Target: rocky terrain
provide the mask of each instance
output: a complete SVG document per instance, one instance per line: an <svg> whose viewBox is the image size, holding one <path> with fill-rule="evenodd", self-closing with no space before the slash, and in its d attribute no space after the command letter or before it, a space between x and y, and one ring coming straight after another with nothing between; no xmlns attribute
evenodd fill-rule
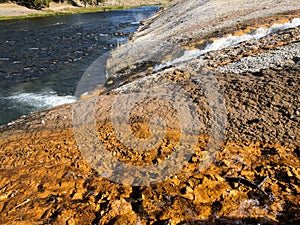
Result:
<svg viewBox="0 0 300 225"><path fill-rule="evenodd" d="M299 1L262 1L257 2L241 1L196 1L180 1L157 17L145 22L132 41L113 52L107 65L108 80L104 86L73 104L61 106L23 117L0 128L0 224L180 224L300 224L300 99L299 95L300 79L300 26L279 30L257 39L252 39L177 61L189 50L202 50L215 40L230 35L239 36L261 27L268 27L276 23L284 23L300 17Z"/></svg>

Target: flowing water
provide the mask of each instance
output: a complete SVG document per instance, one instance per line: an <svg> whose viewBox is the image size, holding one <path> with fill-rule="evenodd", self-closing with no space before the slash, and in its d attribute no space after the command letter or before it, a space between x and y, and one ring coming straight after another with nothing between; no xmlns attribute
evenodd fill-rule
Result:
<svg viewBox="0 0 300 225"><path fill-rule="evenodd" d="M76 100L74 93L78 83L85 71L93 61L106 52L116 47L118 43L125 43L128 39L128 34L133 33L138 27L140 21L154 14L157 10L159 6L151 6L119 11L94 13L49 17L19 20L4 21L0 21L0 125L18 118L19 116L44 109L56 105L72 102ZM104 81L105 77L99 79Z"/></svg>
<svg viewBox="0 0 300 225"><path fill-rule="evenodd" d="M154 71L157 71L163 68L177 63L181 63L198 57L208 52L212 51L216 51L228 47L236 45L242 42L261 38L281 30L284 30L300 26L300 18L294 18L291 22L287 22L282 24L274 24L270 27L266 28L259 28L255 30L253 30L248 33L238 36L233 36L231 35L226 37L220 38L205 46L204 49L189 50L185 51L183 55L180 57L169 61L163 64L157 65L154 69Z"/></svg>

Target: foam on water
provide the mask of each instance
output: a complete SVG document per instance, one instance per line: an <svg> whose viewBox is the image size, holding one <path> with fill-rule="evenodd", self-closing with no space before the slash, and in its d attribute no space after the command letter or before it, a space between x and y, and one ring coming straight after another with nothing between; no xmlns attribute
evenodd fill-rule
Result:
<svg viewBox="0 0 300 225"><path fill-rule="evenodd" d="M63 104L75 102L76 101L76 97L72 96L60 96L58 95L54 92L51 92L47 93L16 93L8 97L6 97L6 99L14 101L16 103L27 106L35 108L37 110L39 110L52 107Z"/></svg>
<svg viewBox="0 0 300 225"><path fill-rule="evenodd" d="M141 22L139 21L135 21L137 22L131 22L131 25L140 25Z"/></svg>
<svg viewBox="0 0 300 225"><path fill-rule="evenodd" d="M258 28L257 30L238 36L232 36L232 35L218 39L213 42L209 44L202 50L196 49L198 50L193 50L185 51L185 53L180 57L159 65L154 68L154 71L157 71L167 66L193 59L208 52L223 49L227 47L233 46L245 41L249 41L254 39L258 39L264 37L268 35L276 32L282 30L293 28L300 26L300 18L296 18L289 22L282 24L275 24L268 28Z"/></svg>

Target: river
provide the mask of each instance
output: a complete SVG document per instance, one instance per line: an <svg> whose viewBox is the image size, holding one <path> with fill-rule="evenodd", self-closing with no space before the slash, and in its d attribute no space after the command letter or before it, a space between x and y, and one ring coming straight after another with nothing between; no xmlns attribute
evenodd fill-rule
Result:
<svg viewBox="0 0 300 225"><path fill-rule="evenodd" d="M64 103L73 102L76 98L74 95L78 83L85 71L93 61L106 52L116 47L118 43L128 41L128 34L133 33L139 26L139 22L155 13L159 6L149 6L125 10L106 12L79 14L18 20L0 21L0 125L7 123L23 115ZM99 80L105 80L105 76Z"/></svg>

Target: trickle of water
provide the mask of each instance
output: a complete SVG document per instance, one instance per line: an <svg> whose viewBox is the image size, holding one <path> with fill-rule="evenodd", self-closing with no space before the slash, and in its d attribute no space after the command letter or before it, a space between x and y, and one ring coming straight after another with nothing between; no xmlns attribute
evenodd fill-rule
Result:
<svg viewBox="0 0 300 225"><path fill-rule="evenodd" d="M211 51L215 51L223 49L227 47L233 46L238 44L242 42L261 38L278 31L293 28L300 26L300 18L296 18L289 22L282 24L275 24L268 28L259 28L256 30L239 36L235 36L229 35L231 36L221 38L216 40L210 44L209 44L203 49L191 50L185 51L185 53L180 57L159 65L154 68L154 71L157 71L163 68L177 63L181 63L198 57L206 53Z"/></svg>

